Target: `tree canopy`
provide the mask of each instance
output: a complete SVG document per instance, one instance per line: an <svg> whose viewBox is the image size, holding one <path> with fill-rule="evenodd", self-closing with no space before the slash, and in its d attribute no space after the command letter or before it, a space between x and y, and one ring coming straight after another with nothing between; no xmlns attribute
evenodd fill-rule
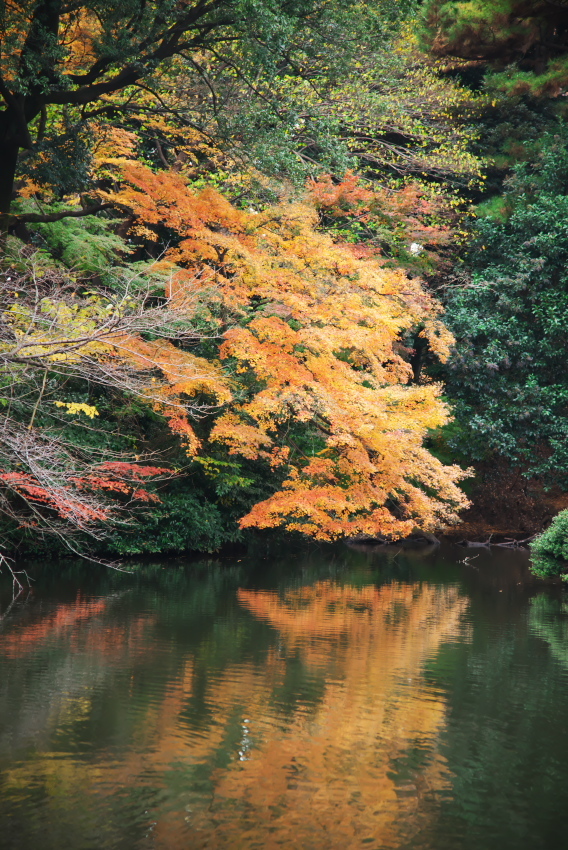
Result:
<svg viewBox="0 0 568 850"><path fill-rule="evenodd" d="M121 110L118 102L100 104L100 100L128 90L127 101L137 87L147 86L154 75L177 56L209 87L209 96L215 97L207 69L208 58L227 63L238 77L254 76L259 68L269 68L272 74L311 78L318 66L328 67L328 52L334 44L339 66L342 56L354 51L353 33L343 31L352 6L359 24L364 20L368 38L379 38L404 5L386 1L378 4L329 3L318 0L288 0L276 3L271 0L154 0L150 2L131 0L119 3L97 2L68 3L63 0L3 0L0 10L0 95L4 104L0 114L0 154L4 163L0 183L0 213L8 213L13 191L13 183L19 150L32 150L38 143L48 150L48 132L56 114L63 117L63 131L60 126L52 144L55 154L65 148L77 152L86 142L79 132L85 120Z"/></svg>
<svg viewBox="0 0 568 850"><path fill-rule="evenodd" d="M471 460L562 488L568 483L566 404L562 359L567 311L565 292L566 165L563 91L568 77L568 2L392 0L126 0L122 3L8 0L0 5L0 249L0 357L4 365L0 397L7 424L0 452L0 531L7 541L71 537L99 552L183 551L194 541L208 550L245 538L255 529L277 529L325 540L360 534L389 539L453 524L467 501L460 483Z"/></svg>
<svg viewBox="0 0 568 850"><path fill-rule="evenodd" d="M456 400L469 451L475 446L479 457L491 450L527 468L534 475L544 475L549 482L568 482L568 459L566 452L568 386L563 375L568 308L566 297L566 222L568 214L568 166L564 133L546 138L537 161L518 165L503 194L480 209L466 263L473 275L447 293L447 320L457 339L456 350L447 374L448 390Z"/></svg>

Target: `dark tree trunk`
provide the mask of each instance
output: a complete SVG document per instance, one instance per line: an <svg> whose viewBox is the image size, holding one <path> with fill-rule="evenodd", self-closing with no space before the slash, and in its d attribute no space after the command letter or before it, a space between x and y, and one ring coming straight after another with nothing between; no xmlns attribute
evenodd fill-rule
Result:
<svg viewBox="0 0 568 850"><path fill-rule="evenodd" d="M6 99L8 103L0 115L0 215L5 215L9 213L14 194L14 185L19 149L30 149L32 145L28 125L40 112L43 104L36 97L18 98L10 94Z"/></svg>
<svg viewBox="0 0 568 850"><path fill-rule="evenodd" d="M13 141L4 142L0 142L0 214L9 214L14 191L14 182L19 149L18 143Z"/></svg>
<svg viewBox="0 0 568 850"><path fill-rule="evenodd" d="M428 340L417 333L414 338L413 343L414 349L410 359L413 376L411 383L420 384L421 380L421 374L428 347Z"/></svg>

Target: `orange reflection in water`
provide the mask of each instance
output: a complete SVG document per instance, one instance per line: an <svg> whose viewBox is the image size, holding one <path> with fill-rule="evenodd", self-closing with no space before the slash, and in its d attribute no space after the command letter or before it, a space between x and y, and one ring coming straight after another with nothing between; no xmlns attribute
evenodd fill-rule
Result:
<svg viewBox="0 0 568 850"><path fill-rule="evenodd" d="M103 613L107 607L107 601L103 599L85 599L79 594L73 603L58 604L53 613L30 625L17 628L10 634L1 638L0 643L0 653L8 658L20 658L35 650L38 646L48 640L59 637L73 629L79 622L89 620Z"/></svg>
<svg viewBox="0 0 568 850"><path fill-rule="evenodd" d="M358 588L323 582L280 596L273 592L239 590L238 599L250 612L278 630L283 645L270 651L262 676L249 665L211 685L209 699L216 705L235 706L246 692L242 748L230 768L219 769L214 776L214 790L209 806L187 816L184 831L176 814L157 822L153 838L161 848L304 848L314 850L334 848L397 847L421 826L426 816L424 796L450 790L449 773L436 745L446 715L443 695L426 689L422 673L424 662L438 650L442 642L465 636L461 618L469 602L454 588L415 584L396 584ZM307 666L326 677L322 698L313 705L297 706L291 721L280 725L272 704L274 687L284 679L286 657L295 652ZM420 747L424 755L420 768L398 779L393 770L393 760L402 757L410 747ZM212 743L203 741L203 751Z"/></svg>
<svg viewBox="0 0 568 850"><path fill-rule="evenodd" d="M44 787L58 790L47 798L60 819L62 799L70 826L106 800L146 787L163 789L165 804L147 812L149 845L156 850L277 850L350 850L354 848L399 848L428 821L431 797L450 792L451 777L437 747L446 712L444 694L427 686L423 673L425 662L435 656L443 642L467 638L463 617L469 601L454 587L417 583L356 587L326 581L285 593L239 590L238 599L242 608L277 632L261 661L249 657L225 665L205 681L196 677L199 659L190 652L164 692L155 694L137 720L131 746L119 754L102 752L91 762L54 759L39 753L31 762L15 767L6 775L6 787L21 788L43 776ZM123 631L114 627L108 641L93 638L84 644L90 653L112 657L119 645L132 657L152 647L143 636L148 624L143 616ZM213 717L206 725L192 728L190 707L198 688ZM308 694L288 682L291 666L300 665L302 685L315 684ZM72 611L62 611L43 628L66 628ZM84 704L69 704L69 714L85 715L91 695L85 694ZM396 769L410 752L421 753L405 771ZM96 613L95 607L78 605L74 616ZM204 771L193 772L196 766L207 766L206 783L194 784ZM234 729L240 730L238 743L234 743ZM291 692L296 700L285 704Z"/></svg>

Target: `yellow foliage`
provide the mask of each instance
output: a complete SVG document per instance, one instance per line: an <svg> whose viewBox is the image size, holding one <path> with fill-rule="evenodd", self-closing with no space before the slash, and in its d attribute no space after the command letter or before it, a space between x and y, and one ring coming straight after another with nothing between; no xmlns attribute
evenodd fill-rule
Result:
<svg viewBox="0 0 568 850"><path fill-rule="evenodd" d="M93 136L94 140L93 153L93 168L99 180L111 174L110 166L118 160L126 159L135 155L138 142L136 135L122 128L100 122L93 125Z"/></svg>
<svg viewBox="0 0 568 850"><path fill-rule="evenodd" d="M56 401L55 404L58 407L66 407L66 413L70 415L75 415L82 412L87 416L92 419L96 416L99 416L99 412L96 407L85 403L70 402Z"/></svg>

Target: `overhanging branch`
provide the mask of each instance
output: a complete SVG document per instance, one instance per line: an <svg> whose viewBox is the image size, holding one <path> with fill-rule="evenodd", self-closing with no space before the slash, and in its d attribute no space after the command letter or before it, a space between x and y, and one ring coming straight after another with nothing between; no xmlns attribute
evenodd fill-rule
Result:
<svg viewBox="0 0 568 850"><path fill-rule="evenodd" d="M114 204L108 203L94 205L78 210L67 210L54 213L45 214L37 213L26 213L19 215L8 215L0 216L0 222L4 221L11 230L19 224L32 223L46 223L59 221L65 218L78 218L95 214L105 209L112 208Z"/></svg>

